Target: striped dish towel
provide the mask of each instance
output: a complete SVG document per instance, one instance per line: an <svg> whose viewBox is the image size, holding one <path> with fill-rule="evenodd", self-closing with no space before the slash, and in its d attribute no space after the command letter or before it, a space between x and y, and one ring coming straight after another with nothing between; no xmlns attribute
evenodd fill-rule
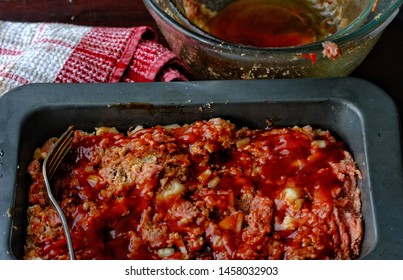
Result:
<svg viewBox="0 0 403 280"><path fill-rule="evenodd" d="M0 21L0 96L12 88L29 83L53 83L130 82L141 82L187 80L187 73L180 62L171 51L166 48L157 41L156 34L151 28L144 26L128 28L98 27L90 27L56 23L28 23Z"/></svg>

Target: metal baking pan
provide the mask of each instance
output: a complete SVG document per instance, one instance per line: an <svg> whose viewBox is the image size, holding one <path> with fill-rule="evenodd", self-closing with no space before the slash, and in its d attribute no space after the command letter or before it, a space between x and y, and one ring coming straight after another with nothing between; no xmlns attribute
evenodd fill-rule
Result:
<svg viewBox="0 0 403 280"><path fill-rule="evenodd" d="M365 230L360 259L403 259L403 180L402 151L400 139L400 127L397 110L393 102L384 91L369 82L352 78L334 78L328 79L266 80L252 81L214 81L122 84L32 84L18 88L7 93L0 100L0 259L22 259L26 230L26 215L29 180L26 170L35 149L51 136L58 136L70 125L92 132L97 125L114 126L125 131L130 127L140 124L147 126L159 124L185 123L218 116L233 121L236 125L254 128L264 128L268 117L276 126L310 125L329 130L347 144L364 176L358 183L361 190Z"/></svg>

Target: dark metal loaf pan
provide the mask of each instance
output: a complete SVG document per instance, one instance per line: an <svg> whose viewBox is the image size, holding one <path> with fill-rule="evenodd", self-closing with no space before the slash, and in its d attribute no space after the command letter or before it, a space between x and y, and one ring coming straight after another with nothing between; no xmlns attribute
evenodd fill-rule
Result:
<svg viewBox="0 0 403 280"><path fill-rule="evenodd" d="M310 125L329 130L347 144L364 176L358 183L362 191L362 209L365 221L365 230L361 259L403 259L403 195L402 154L397 110L392 100L379 88L365 81L351 78L326 79L268 80L256 81L216 81L120 84L35 84L21 87L9 92L0 99L0 259L22 259L26 224L27 195L30 182L26 170L35 149L51 136L58 136L72 123L76 128L91 131L97 126L114 126L124 131L138 124L149 126L158 124L187 123L197 120L218 117L229 119L239 126L262 128L266 127L265 119L269 117L277 126Z"/></svg>

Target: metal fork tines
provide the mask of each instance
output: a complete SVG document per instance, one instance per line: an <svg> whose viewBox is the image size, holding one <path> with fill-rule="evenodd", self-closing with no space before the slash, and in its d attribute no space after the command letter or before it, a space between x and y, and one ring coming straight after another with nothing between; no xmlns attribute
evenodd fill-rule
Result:
<svg viewBox="0 0 403 280"><path fill-rule="evenodd" d="M53 195L51 186L50 185L50 181L53 176L60 165L62 161L67 154L71 147L71 143L73 139L73 132L74 134L73 126L70 126L62 135L55 144L45 159L42 167L42 171L45 183L48 196L51 202L55 208L61 220L63 228L67 243L70 259L73 260L75 259L74 249L68 225L64 214L60 206L57 201Z"/></svg>

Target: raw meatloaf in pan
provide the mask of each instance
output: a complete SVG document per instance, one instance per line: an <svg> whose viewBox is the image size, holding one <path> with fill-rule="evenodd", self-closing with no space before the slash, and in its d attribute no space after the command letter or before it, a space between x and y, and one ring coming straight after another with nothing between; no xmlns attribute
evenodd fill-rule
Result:
<svg viewBox="0 0 403 280"><path fill-rule="evenodd" d="M260 130L241 127L221 118L213 118L188 124L166 126L134 127L124 134L111 127L98 127L93 134L76 129L71 150L52 182L56 189L57 196L68 221L77 259L358 259L363 233L360 194L357 183L360 174L352 157L342 142L338 141L327 131L306 126L300 127L270 127ZM34 159L28 168L32 179L29 194L28 224L24 259L68 259L68 253L60 219L48 200L41 170L42 161L56 140L52 138L35 151Z"/></svg>

